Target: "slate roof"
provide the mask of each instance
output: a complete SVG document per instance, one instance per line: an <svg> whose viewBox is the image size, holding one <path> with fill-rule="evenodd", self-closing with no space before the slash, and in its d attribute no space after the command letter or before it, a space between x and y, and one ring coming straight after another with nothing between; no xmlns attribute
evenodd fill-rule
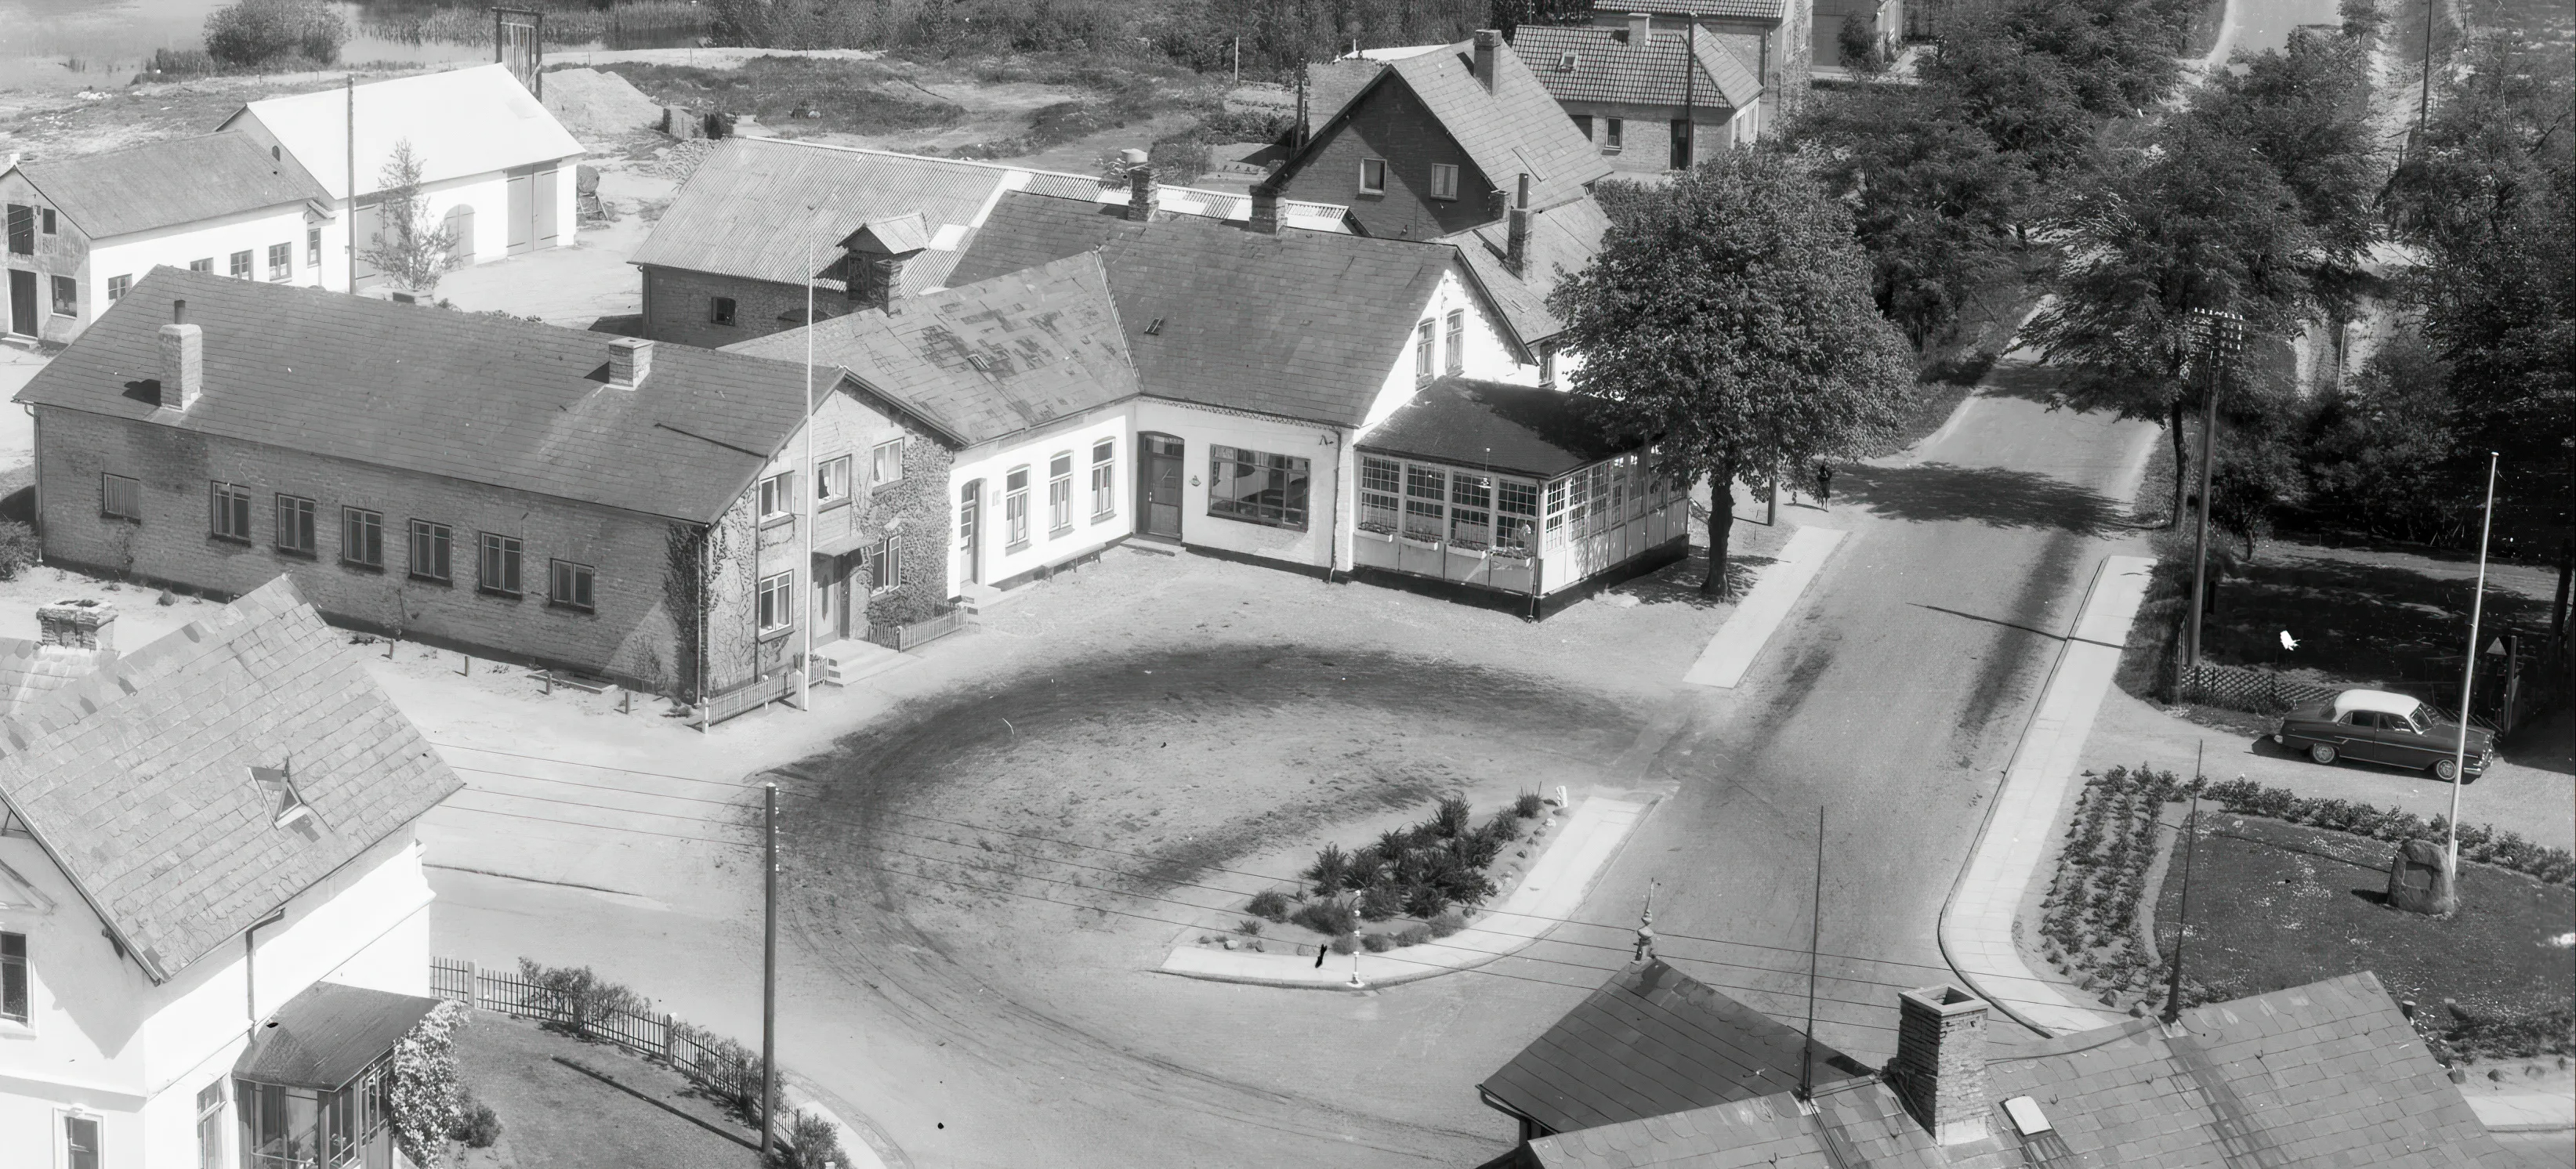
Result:
<svg viewBox="0 0 2576 1169"><path fill-rule="evenodd" d="M1798 1086L1805 1036L1650 957L1627 965L1479 1087L1490 1103L1560 1133L1768 1096ZM1819 1086L1860 1075L1859 1065L1834 1049L1818 1043L1812 1049Z"/></svg>
<svg viewBox="0 0 2576 1169"><path fill-rule="evenodd" d="M1016 192L1000 201L953 277L961 285L1098 249L1142 394L1349 427L1360 425L1404 352L1415 322L1456 253L1443 245L1285 228L1273 235L1206 218L1178 216L1142 223L1125 219L1122 208Z"/></svg>
<svg viewBox="0 0 2576 1169"><path fill-rule="evenodd" d="M1431 382L1356 442L1358 450L1547 479L1635 448L1605 433L1586 416L1584 400L1557 390L1478 380L1452 375Z"/></svg>
<svg viewBox="0 0 2576 1169"><path fill-rule="evenodd" d="M262 209L329 199L326 191L291 157L273 159L267 150L244 134L216 133L49 161L20 163L17 170L92 241Z"/></svg>
<svg viewBox="0 0 2576 1169"><path fill-rule="evenodd" d="M362 853L401 831L462 785L334 631L301 599L290 578L284 576L0 720L0 800L6 803L155 981L165 981ZM249 769L291 767L292 783L311 813L297 826L275 827L277 805Z"/></svg>
<svg viewBox="0 0 2576 1169"><path fill-rule="evenodd" d="M895 315L869 309L826 320L814 330L815 360L835 364L876 393L969 445L985 442L1136 395L1139 383L1098 252L1083 252L1053 263L906 300ZM783 357L802 353L807 337L799 328L727 346L730 351Z"/></svg>
<svg viewBox="0 0 2576 1169"><path fill-rule="evenodd" d="M1615 13L1645 12L1657 15L1709 17L1758 21L1777 22L1783 17L1781 0L1608 0L1594 8L1596 21L1615 21Z"/></svg>
<svg viewBox="0 0 2576 1169"><path fill-rule="evenodd" d="M429 183L580 156L585 150L503 64L494 63L357 85L354 90L357 183L361 194L382 190L382 170L398 142L409 141ZM229 131L255 119L335 198L347 195L351 94L336 87L311 93L250 102L218 127Z"/></svg>
<svg viewBox="0 0 2576 1169"><path fill-rule="evenodd" d="M1745 109L1756 103L1763 89L1754 71L1713 35L1691 37L1685 32L1656 32L1640 44L1613 27L1525 25L1516 30L1513 46L1549 93L1560 102L1613 102L1681 107L1687 99L1695 109ZM1692 78L1685 80L1682 63L1695 55ZM1570 54L1572 68L1562 65Z"/></svg>
<svg viewBox="0 0 2576 1169"><path fill-rule="evenodd" d="M258 1083L319 1090L341 1089L392 1048L407 1032L438 1005L438 999L317 981L280 1008L256 1030L232 1069L235 1076Z"/></svg>
<svg viewBox="0 0 2576 1169"><path fill-rule="evenodd" d="M2153 1020L2138 1020L1991 1053L1992 1136L1936 1150L1883 1084L1867 1083L1819 1101L1851 1118L1835 1136L1859 1148L1869 1164L1955 1169L2019 1169L2026 1165L2152 1169L2333 1169L2361 1165L2412 1168L2512 1165L2375 977L2366 972L2184 1012L2174 1036ZM1528 1161L1545 1169L1729 1169L1776 1164L1788 1169L1832 1169L1855 1162L1828 1154L1828 1139L1797 1115L1794 1098L1777 1096L1551 1136L1530 1142ZM2021 1096L2032 1097L2062 1144L2044 1162L2030 1153L2000 1104Z"/></svg>
<svg viewBox="0 0 2576 1169"><path fill-rule="evenodd" d="M94 650L47 644L34 639L0 638L0 717L39 700L43 695L76 682L118 655L112 650Z"/></svg>
<svg viewBox="0 0 2576 1169"><path fill-rule="evenodd" d="M805 378L801 365L672 344L655 345L648 378L633 391L606 385L609 336L581 330L165 268L156 268L26 385L16 401L53 406L682 520L709 523L730 505L802 422ZM157 411L158 336L176 298L189 301L189 320L204 329L204 396L186 415Z"/></svg>
<svg viewBox="0 0 2576 1169"><path fill-rule="evenodd" d="M1385 61L1365 58L1345 58L1329 62L1311 62L1306 67L1308 92L1306 129L1310 135L1330 121L1385 68Z"/></svg>
<svg viewBox="0 0 2576 1169"><path fill-rule="evenodd" d="M1507 266L1508 225L1502 220L1438 239L1459 248L1478 282L1500 310L1504 320L1524 347L1532 347L1562 332L1565 324L1546 304L1558 284L1589 267L1609 226L1607 214L1589 194L1569 202L1533 213L1524 267L1517 275Z"/></svg>

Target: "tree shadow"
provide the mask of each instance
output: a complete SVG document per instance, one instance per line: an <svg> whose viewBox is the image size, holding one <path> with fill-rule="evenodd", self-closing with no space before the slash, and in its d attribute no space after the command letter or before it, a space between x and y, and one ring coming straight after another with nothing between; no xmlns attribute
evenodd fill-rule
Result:
<svg viewBox="0 0 2576 1169"><path fill-rule="evenodd" d="M1679 604L1695 609L1709 609L1736 603L1752 585L1760 568L1774 563L1775 557L1730 555L1727 566L1727 580L1735 594L1728 598L1711 597L1699 591L1708 569L1708 549L1694 544L1687 557L1652 573L1614 587L1608 593L1634 596L1643 604Z"/></svg>
<svg viewBox="0 0 2576 1169"><path fill-rule="evenodd" d="M1906 467L1856 466L1837 477L1837 507L1846 499L1888 518L1922 521L1967 520L1998 528L2056 529L2096 535L2118 523L2118 508L2102 494L2040 473L2002 468L1973 468L1937 463Z"/></svg>
<svg viewBox="0 0 2576 1169"><path fill-rule="evenodd" d="M1996 363L1979 382L1979 391L1989 396L2015 398L2055 408L2061 405L2060 393L2064 377L2064 371L2041 365L2015 361Z"/></svg>
<svg viewBox="0 0 2576 1169"><path fill-rule="evenodd" d="M2319 558L2263 556L2220 583L2204 643L2215 661L2294 672L2315 671L2323 677L2373 682L2396 688L2457 687L2474 581L2433 576L2404 567ZM2490 587L2485 600L2484 625L2488 631L2545 628L2547 603ZM2286 630L2298 641L2295 649L2283 645L2279 635ZM2501 659L2481 662L2483 676Z"/></svg>

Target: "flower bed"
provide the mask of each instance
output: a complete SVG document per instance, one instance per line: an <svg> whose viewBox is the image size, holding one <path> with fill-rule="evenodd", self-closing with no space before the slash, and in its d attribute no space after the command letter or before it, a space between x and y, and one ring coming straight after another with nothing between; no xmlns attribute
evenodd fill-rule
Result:
<svg viewBox="0 0 2576 1169"><path fill-rule="evenodd" d="M1516 877L1548 826L1548 805L1534 793L1526 793L1479 825L1464 798L1441 799L1431 816L1412 827L1389 830L1367 845L1346 852L1339 844L1326 844L1293 890L1267 889L1251 897L1233 937L1202 936L1201 943L1266 950L1273 942L1294 946L1328 945L1335 953L1376 952L1419 944L1459 931L1477 906L1496 895L1499 885ZM1263 940L1264 922L1291 927L1315 939L1299 945L1292 936Z"/></svg>

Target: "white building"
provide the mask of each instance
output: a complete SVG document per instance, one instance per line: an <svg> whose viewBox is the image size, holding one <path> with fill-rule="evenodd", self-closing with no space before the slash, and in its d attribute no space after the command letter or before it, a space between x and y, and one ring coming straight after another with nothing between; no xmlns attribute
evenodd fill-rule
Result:
<svg viewBox="0 0 2576 1169"><path fill-rule="evenodd" d="M6 288L0 288L0 332L45 342L66 344L155 265L167 265L262 281L322 285L331 273L324 242L332 217L330 196L294 158L242 135L214 134L56 160L17 162L0 171L0 203L6 209Z"/></svg>
<svg viewBox="0 0 2576 1169"><path fill-rule="evenodd" d="M72 1169L391 1164L384 1073L394 1043L428 1012L428 910L431 902L413 829L421 815L462 785L284 576L205 618L127 655L113 649L114 611L90 601L42 609L43 642L0 642L0 1165Z"/></svg>
<svg viewBox="0 0 2576 1169"><path fill-rule="evenodd" d="M324 189L335 216L322 241L326 287L347 289L350 257L339 213L355 194L361 244L379 232L384 169L398 144L407 142L421 164L427 215L457 233L459 255L472 264L534 250L574 244L577 223L575 166L584 149L503 64L490 64L249 103L222 123L219 130L238 132L297 161ZM355 262L360 287L374 283L375 273L361 258Z"/></svg>

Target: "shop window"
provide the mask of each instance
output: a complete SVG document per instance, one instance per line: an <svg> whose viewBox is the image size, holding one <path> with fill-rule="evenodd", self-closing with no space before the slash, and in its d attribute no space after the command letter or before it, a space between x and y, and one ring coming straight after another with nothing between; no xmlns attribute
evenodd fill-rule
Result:
<svg viewBox="0 0 2576 1169"><path fill-rule="evenodd" d="M1309 459L1212 445L1209 492L1209 514L1278 527L1304 529L1308 524Z"/></svg>

